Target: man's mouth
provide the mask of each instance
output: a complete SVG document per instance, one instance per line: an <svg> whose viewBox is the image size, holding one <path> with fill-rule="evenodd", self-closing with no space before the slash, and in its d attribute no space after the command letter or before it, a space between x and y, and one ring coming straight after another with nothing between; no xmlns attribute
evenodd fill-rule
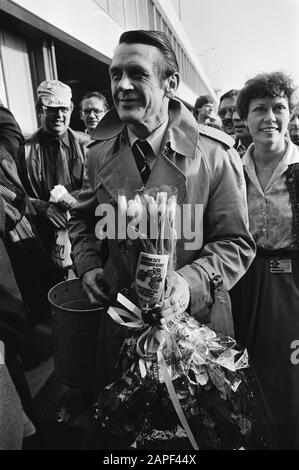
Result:
<svg viewBox="0 0 299 470"><path fill-rule="evenodd" d="M127 104L129 105L138 101L138 98L136 97L120 98L119 96L118 101L123 104Z"/></svg>

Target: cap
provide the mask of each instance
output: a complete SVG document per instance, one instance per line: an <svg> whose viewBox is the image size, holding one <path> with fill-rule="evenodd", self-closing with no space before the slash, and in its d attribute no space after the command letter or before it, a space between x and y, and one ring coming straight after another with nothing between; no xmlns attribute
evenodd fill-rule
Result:
<svg viewBox="0 0 299 470"><path fill-rule="evenodd" d="M67 85L57 80L48 80L44 81L38 86L37 93L38 98L41 98L42 103L46 106L57 107L70 107L71 102L72 94L71 88Z"/></svg>

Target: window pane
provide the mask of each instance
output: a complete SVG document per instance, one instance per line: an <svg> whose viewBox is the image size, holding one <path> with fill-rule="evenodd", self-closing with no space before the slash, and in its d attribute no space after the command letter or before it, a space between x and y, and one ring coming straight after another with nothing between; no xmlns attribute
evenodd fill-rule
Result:
<svg viewBox="0 0 299 470"><path fill-rule="evenodd" d="M158 31L162 31L161 25L162 19L160 14L157 10L156 8L155 12L156 24L156 28Z"/></svg>
<svg viewBox="0 0 299 470"><path fill-rule="evenodd" d="M167 35L167 29L168 29L165 21L163 19L162 21L163 26L163 30Z"/></svg>
<svg viewBox="0 0 299 470"><path fill-rule="evenodd" d="M3 70L1 60L1 56L0 58L0 104L2 104L7 107L7 101L5 85L4 80Z"/></svg>
<svg viewBox="0 0 299 470"><path fill-rule="evenodd" d="M24 133L31 133L37 129L37 123L35 110L31 76L26 42L18 37L4 31L0 36L0 51L3 62L3 72L5 81L7 96L8 106L14 115Z"/></svg>
<svg viewBox="0 0 299 470"><path fill-rule="evenodd" d="M123 0L109 0L109 13L118 23L124 27L125 27L125 20L124 5Z"/></svg>
<svg viewBox="0 0 299 470"><path fill-rule="evenodd" d="M126 8L126 18L127 26L126 24L127 29L137 29L138 27L137 15L136 0L125 0Z"/></svg>
<svg viewBox="0 0 299 470"><path fill-rule="evenodd" d="M154 8L153 4L151 0L147 0L147 4L148 18L148 27L153 30L154 28L155 30L154 13Z"/></svg>
<svg viewBox="0 0 299 470"><path fill-rule="evenodd" d="M140 29L148 29L147 12L146 3L144 0L142 1L139 0L138 3L138 7L139 25Z"/></svg>
<svg viewBox="0 0 299 470"><path fill-rule="evenodd" d="M93 0L106 11L109 11L108 0Z"/></svg>

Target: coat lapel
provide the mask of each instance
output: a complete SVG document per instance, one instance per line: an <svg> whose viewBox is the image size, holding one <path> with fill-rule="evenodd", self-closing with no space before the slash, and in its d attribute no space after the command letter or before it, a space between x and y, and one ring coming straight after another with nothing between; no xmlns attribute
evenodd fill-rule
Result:
<svg viewBox="0 0 299 470"><path fill-rule="evenodd" d="M119 189L120 190L124 189L128 198L134 197L134 192L144 186L139 172L136 165L135 160L130 147L128 143L123 143L116 153L112 154L108 161L107 160L104 167L99 170L98 179L113 199L117 202Z"/></svg>
<svg viewBox="0 0 299 470"><path fill-rule="evenodd" d="M171 186L177 188L177 203L180 204L182 203L185 197L186 193L186 179L184 173L166 156L166 152L169 156L174 153L166 147L164 149L158 157L152 170L146 185L146 188L154 187L163 188L163 186Z"/></svg>
<svg viewBox="0 0 299 470"><path fill-rule="evenodd" d="M119 190L124 189L128 198L134 197L135 191L143 189L143 183L130 147L127 143L124 143L115 154L112 155L103 168L101 168L98 174L98 179L116 203ZM166 155L166 151L174 153L167 148L158 156L145 187L147 189L155 187L159 188L165 186L171 186L177 188L177 199L179 205L184 200L186 192L186 178L182 171L174 165L170 159Z"/></svg>

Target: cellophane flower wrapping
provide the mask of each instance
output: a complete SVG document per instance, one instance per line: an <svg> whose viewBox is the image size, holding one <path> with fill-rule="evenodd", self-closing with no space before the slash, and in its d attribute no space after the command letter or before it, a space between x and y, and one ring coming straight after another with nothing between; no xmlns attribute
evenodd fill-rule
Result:
<svg viewBox="0 0 299 470"><path fill-rule="evenodd" d="M71 250L71 244L69 238L68 232L68 228L58 228L55 233L55 241L54 245L52 249L52 258L55 263L60 267L64 269L72 267ZM67 190L63 185L55 185L50 192L50 197L49 202L56 204L62 211L66 213L67 219L68 221L70 217L69 211L76 203L76 198L71 194Z"/></svg>
<svg viewBox="0 0 299 470"><path fill-rule="evenodd" d="M119 204L128 217L132 230L139 231L139 237L136 242L140 248L139 259L135 268L135 283L132 289L125 292L126 297L139 309L139 316L128 321L127 325L134 325L131 336L125 339L116 365L111 375L111 381L100 394L96 409L97 430L95 447L101 449L209 449L213 450L228 449L266 449L271 447L270 424L255 376L249 366L247 351L239 347L232 338L219 336L208 327L199 323L186 312L177 315L161 327L159 309L165 295L170 291L171 275L175 267L175 210L176 200L175 191L157 191L144 193L128 201L122 193ZM148 231L149 225L141 227L139 215L146 215L147 221L154 220L156 230L154 238ZM130 316L134 310L124 303ZM188 425L181 419L182 413Z"/></svg>

